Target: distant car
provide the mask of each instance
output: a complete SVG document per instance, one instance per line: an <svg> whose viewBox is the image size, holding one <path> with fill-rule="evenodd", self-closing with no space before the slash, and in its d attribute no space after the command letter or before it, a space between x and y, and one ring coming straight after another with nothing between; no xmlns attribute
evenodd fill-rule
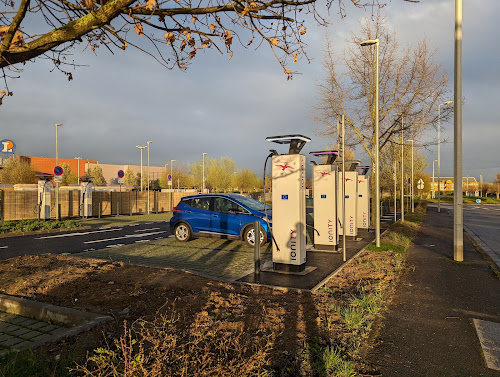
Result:
<svg viewBox="0 0 500 377"><path fill-rule="evenodd" d="M254 247L255 239L254 221L259 220L261 225L260 236L260 244L264 245L271 237L269 226L265 220L265 205L257 200L237 194L205 194L184 197L173 210L173 215L170 221L170 227L173 231L176 239L183 242L191 239L193 235L208 236L231 239L240 239L244 241L250 246ZM271 220L271 210L267 207L268 220Z"/></svg>

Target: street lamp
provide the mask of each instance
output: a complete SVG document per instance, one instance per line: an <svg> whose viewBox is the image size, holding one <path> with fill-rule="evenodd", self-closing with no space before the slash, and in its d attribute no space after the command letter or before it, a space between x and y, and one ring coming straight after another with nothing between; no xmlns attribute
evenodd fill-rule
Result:
<svg viewBox="0 0 500 377"><path fill-rule="evenodd" d="M448 105L453 103L453 101L449 100L438 105L438 212L440 212L440 192L439 183L441 179L440 178L440 107L444 105Z"/></svg>
<svg viewBox="0 0 500 377"><path fill-rule="evenodd" d="M56 220L59 220L60 218L59 201L59 183L60 182L56 181ZM55 124L56 138L56 166L59 166L58 159L58 127L62 126L62 124L58 123Z"/></svg>
<svg viewBox="0 0 500 377"><path fill-rule="evenodd" d="M433 199L435 196L435 191L434 174L434 163L438 161L437 160L433 160L433 168L432 172L433 170L432 179L432 183ZM438 182L438 187L439 185L439 180ZM439 187L438 188L439 190Z"/></svg>
<svg viewBox="0 0 500 377"><path fill-rule="evenodd" d="M372 40L368 40L360 43L360 46L369 46L376 45L376 61L375 84L375 130L374 134L375 142L375 162L374 166L375 174L375 202L376 200L375 226L376 246L380 248L380 194L379 171L379 38Z"/></svg>
<svg viewBox="0 0 500 377"><path fill-rule="evenodd" d="M80 157L74 157L75 160L77 160L77 175L78 185L80 182L80 160L82 160L82 158Z"/></svg>
<svg viewBox="0 0 500 377"><path fill-rule="evenodd" d="M484 173L480 172L480 196L482 199L483 195L483 174Z"/></svg>
<svg viewBox="0 0 500 377"><path fill-rule="evenodd" d="M205 155L209 153L202 153L202 193L205 193L205 159Z"/></svg>
<svg viewBox="0 0 500 377"><path fill-rule="evenodd" d="M150 162L149 155L150 147L149 145L153 142L151 141L147 141L147 150L148 166L147 173L148 177L147 182L148 182L147 191L148 196L147 199L147 212L149 215L150 211L150 191L149 185L150 187Z"/></svg>
<svg viewBox="0 0 500 377"><path fill-rule="evenodd" d="M411 184L410 189L411 199L412 213L414 213L414 141L413 139L409 139L408 142L411 142Z"/></svg>
<svg viewBox="0 0 500 377"><path fill-rule="evenodd" d="M141 193L143 190L143 155L142 153L144 148L145 150L146 146L142 145L137 145L136 148L139 148L141 153L141 166L140 177L140 181Z"/></svg>
<svg viewBox="0 0 500 377"><path fill-rule="evenodd" d="M404 222L404 186L405 182L404 175L404 145L403 140L404 120L403 122L404 113L396 113L393 115L400 116L401 120L401 133L400 137L401 151L401 222Z"/></svg>
<svg viewBox="0 0 500 377"><path fill-rule="evenodd" d="M171 187L172 189L173 190L174 185L173 184L173 162L177 161L175 160L171 160L170 164L171 170L171 179L170 184L171 182ZM172 192L171 190L171 205L171 209L173 209L173 191Z"/></svg>

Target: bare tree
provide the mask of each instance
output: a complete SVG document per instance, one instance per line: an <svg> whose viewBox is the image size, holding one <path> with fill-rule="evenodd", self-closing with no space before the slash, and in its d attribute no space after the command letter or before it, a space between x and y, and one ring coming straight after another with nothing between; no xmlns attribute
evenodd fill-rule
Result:
<svg viewBox="0 0 500 377"><path fill-rule="evenodd" d="M22 0L18 1L0 0L3 6L0 12L0 69L9 68L10 72L3 71L4 75L17 76L22 69L20 64L40 57L52 60L56 68L68 75L68 79L72 80L72 74L65 66L72 66L76 64L69 56L72 49L80 43L95 52L102 47L112 52L116 49L136 48L150 55L167 68L177 67L184 70L201 49L214 48L222 54L226 52L232 56L233 41L243 46L258 47L262 44L268 44L289 78L294 71L287 66L288 59L295 62L305 54L303 37L306 33L305 14L311 14L319 24L327 24L315 9L315 0L156 0ZM344 1L357 7L369 6L379 6L379 0L366 0L365 5L358 0L327 0L327 8L337 3L343 16ZM7 93L1 92L2 97Z"/></svg>
<svg viewBox="0 0 500 377"><path fill-rule="evenodd" d="M434 52L429 49L425 39L409 47L400 49L395 31L390 31L387 27L379 12L373 20L367 19L362 24L359 36L351 35L352 46L342 56L337 57L328 38L323 63L325 74L324 80L318 82L319 99L314 108L314 118L320 126L320 134L331 137L336 135L336 125L339 114L344 114L346 127L346 141L349 146L361 145L370 157L373 165L374 157L373 150L375 139L374 127L375 123L375 92L374 73L376 62L375 48L363 47L359 44L364 40L379 38L380 42L379 53L379 126L380 150L384 149L392 138L403 130L405 139L421 140L425 131L437 123L437 107L448 92L448 77L441 67L434 59ZM405 122L401 123L401 116L395 116L394 113L402 113ZM446 117L450 109L442 112L442 119Z"/></svg>

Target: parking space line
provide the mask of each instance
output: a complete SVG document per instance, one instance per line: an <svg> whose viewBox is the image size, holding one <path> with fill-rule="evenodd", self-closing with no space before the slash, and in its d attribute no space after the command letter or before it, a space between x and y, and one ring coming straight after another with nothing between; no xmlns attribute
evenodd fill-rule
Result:
<svg viewBox="0 0 500 377"><path fill-rule="evenodd" d="M0 246L0 249L4 249L9 247L8 246Z"/></svg>
<svg viewBox="0 0 500 377"><path fill-rule="evenodd" d="M109 229L94 231L84 232L72 233L68 233L55 235L40 237L34 238L37 239L47 239L56 238L69 237L85 235L86 235L105 232L116 231L122 230L124 228L118 228L114 229Z"/></svg>
<svg viewBox="0 0 500 377"><path fill-rule="evenodd" d="M107 239L104 239L89 241L84 242L84 244L90 244L95 243L106 242L120 239L133 238L140 237L144 237L157 234L165 233L167 231L158 231L160 232L155 232L136 234L128 235L120 237L116 237Z"/></svg>
<svg viewBox="0 0 500 377"><path fill-rule="evenodd" d="M141 232L148 231L157 230L161 228L150 228L148 229L143 229L133 231L135 232Z"/></svg>

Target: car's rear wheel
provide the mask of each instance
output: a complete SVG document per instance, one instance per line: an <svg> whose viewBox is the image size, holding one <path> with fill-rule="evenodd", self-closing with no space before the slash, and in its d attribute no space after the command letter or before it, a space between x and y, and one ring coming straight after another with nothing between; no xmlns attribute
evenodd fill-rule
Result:
<svg viewBox="0 0 500 377"><path fill-rule="evenodd" d="M181 224L176 225L174 231L175 238L179 241L184 242L188 241L192 238L192 233L191 229L188 224L183 223L179 223Z"/></svg>
<svg viewBox="0 0 500 377"><path fill-rule="evenodd" d="M253 247L255 246L255 230L254 225L251 225L246 228L244 233L243 235L243 239L247 244L248 246ZM263 246L267 241L267 237L262 227L260 227L260 245Z"/></svg>

